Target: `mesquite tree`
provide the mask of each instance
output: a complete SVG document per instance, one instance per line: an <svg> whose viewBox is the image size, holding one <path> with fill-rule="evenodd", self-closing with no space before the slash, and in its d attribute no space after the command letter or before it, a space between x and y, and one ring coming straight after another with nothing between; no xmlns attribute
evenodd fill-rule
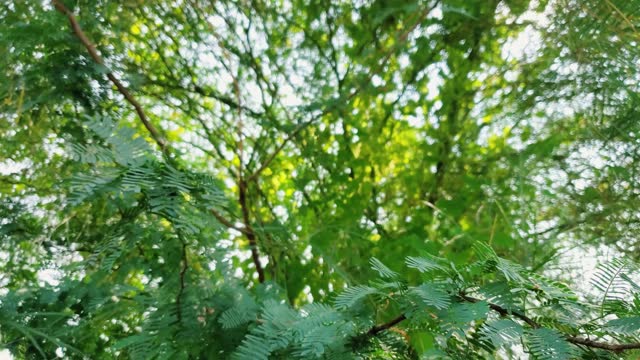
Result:
<svg viewBox="0 0 640 360"><path fill-rule="evenodd" d="M253 0L120 0L13 1L0 4L0 319L0 350L16 359L48 358L93 359L295 359L633 359L640 352L639 193L639 0L409 0L405 1Z"/></svg>

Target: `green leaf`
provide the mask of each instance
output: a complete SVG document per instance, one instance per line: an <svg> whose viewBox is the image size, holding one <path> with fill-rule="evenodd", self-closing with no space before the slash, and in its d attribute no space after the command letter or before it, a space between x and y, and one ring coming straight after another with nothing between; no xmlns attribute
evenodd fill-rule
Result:
<svg viewBox="0 0 640 360"><path fill-rule="evenodd" d="M600 265L599 266L591 281L592 285L601 292L601 314L614 311L618 307L623 305L629 294L630 285L621 277L625 271L629 269L629 264L625 261L621 259L615 259Z"/></svg>
<svg viewBox="0 0 640 360"><path fill-rule="evenodd" d="M442 284L425 283L417 287L411 288L409 291L419 296L420 298L426 305L435 307L435 308L440 310L445 309L451 304L451 298L449 294L444 290Z"/></svg>
<svg viewBox="0 0 640 360"><path fill-rule="evenodd" d="M335 306L340 309L344 309L353 307L354 305L363 300L367 296L380 293L377 289L370 287L361 285L357 285L346 289L337 296L334 302Z"/></svg>
<svg viewBox="0 0 640 360"><path fill-rule="evenodd" d="M241 344L236 351L232 354L232 359L239 360L268 360L272 350L269 344L259 337L249 334L244 339Z"/></svg>
<svg viewBox="0 0 640 360"><path fill-rule="evenodd" d="M373 269L383 278L393 279L397 278L398 274L397 272L393 271L384 265L384 264L374 257L370 259L370 264Z"/></svg>
<svg viewBox="0 0 640 360"><path fill-rule="evenodd" d="M489 321L482 325L480 332L481 337L497 348L511 345L519 341L523 335L524 331L523 327L519 324L511 320L505 319L501 319L497 320Z"/></svg>
<svg viewBox="0 0 640 360"><path fill-rule="evenodd" d="M563 335L555 330L544 328L526 330L525 335L526 342L529 352L537 359L560 360L565 360L572 359L574 354L574 350L570 344L564 339Z"/></svg>
<svg viewBox="0 0 640 360"><path fill-rule="evenodd" d="M630 335L638 334L640 331L640 316L635 316L633 317L628 317L610 320L605 325L605 329L612 332L621 334Z"/></svg>
<svg viewBox="0 0 640 360"><path fill-rule="evenodd" d="M416 257L410 256L406 258L406 263L408 267L416 269L423 273L435 271L441 271L443 272L449 270L444 259L439 258L432 256L428 255L426 256Z"/></svg>

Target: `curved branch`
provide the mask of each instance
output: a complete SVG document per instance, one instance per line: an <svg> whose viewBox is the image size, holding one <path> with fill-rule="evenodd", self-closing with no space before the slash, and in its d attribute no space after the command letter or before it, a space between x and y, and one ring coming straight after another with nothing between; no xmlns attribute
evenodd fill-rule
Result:
<svg viewBox="0 0 640 360"><path fill-rule="evenodd" d="M110 70L106 75L110 81L114 84L117 89L134 108L136 113L143 124L162 151L166 153L168 150L168 142L162 137L160 133L149 120L140 104L135 98L113 73ZM83 31L73 13L63 4L61 0L52 0L53 6L61 13L67 17L74 33L85 47L91 57L97 64L104 65L104 61L98 52L95 46L89 39Z"/></svg>
<svg viewBox="0 0 640 360"><path fill-rule="evenodd" d="M401 314L388 322L373 327L368 331L367 331L366 335L371 336L375 336L379 333L387 330L391 328L401 322L407 319L405 315Z"/></svg>

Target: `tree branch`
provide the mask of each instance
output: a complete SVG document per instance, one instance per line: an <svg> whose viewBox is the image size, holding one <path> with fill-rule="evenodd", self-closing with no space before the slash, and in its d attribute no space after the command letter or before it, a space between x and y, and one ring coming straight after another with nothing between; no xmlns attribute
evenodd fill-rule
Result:
<svg viewBox="0 0 640 360"><path fill-rule="evenodd" d="M162 137L160 133L149 120L140 104L113 73L110 70L106 75L110 81L114 84L117 89L134 108L136 113L143 124L162 151L166 153L168 150L168 142ZM61 13L67 17L74 33L85 47L93 60L100 65L104 65L104 61L99 54L94 44L90 41L81 28L73 13L63 4L61 0L52 0L53 6Z"/></svg>
<svg viewBox="0 0 640 360"><path fill-rule="evenodd" d="M389 322L374 326L366 333L366 335L371 336L375 336L379 333L387 330L391 328L401 322L407 319L405 315L403 314L402 314L389 321Z"/></svg>
<svg viewBox="0 0 640 360"><path fill-rule="evenodd" d="M247 235L250 233L247 229L239 227L235 225L228 220L214 209L210 209L210 211L215 218L222 224L229 228L236 230L242 233L243 234Z"/></svg>
<svg viewBox="0 0 640 360"><path fill-rule="evenodd" d="M517 311L509 310L498 305L490 303L488 303L490 309L497 312L502 316L507 316L511 315L523 321L529 325L533 328L540 328L540 325L532 319L528 317L524 314ZM458 295L464 300L471 303L476 303L482 300L476 298L470 297L464 294Z"/></svg>
<svg viewBox="0 0 640 360"><path fill-rule="evenodd" d="M275 150L275 151L271 153L255 172L250 175L247 180L249 182L253 180L257 179L261 172L265 170L275 158L283 149L289 141L290 141L299 133L305 128L312 123L315 119L314 120L301 124L293 130Z"/></svg>
<svg viewBox="0 0 640 360"><path fill-rule="evenodd" d="M574 336L564 335L565 340L575 345L601 349L616 352L620 352L630 350L640 349L640 342L630 343L614 344L592 340ZM489 308L503 316L513 316L521 320L526 323L534 329L541 328L541 325L531 318L520 312L510 310L496 304L488 303ZM365 335L370 336L375 336L382 332L387 330L407 319L405 315L402 314L386 323L373 326ZM471 297L464 294L459 294L459 298L472 304L483 300Z"/></svg>
<svg viewBox="0 0 640 360"><path fill-rule="evenodd" d="M264 271L260 260L257 245L257 241L255 232L250 224L250 219L247 201L246 196L247 187L247 183L242 179L240 179L238 186L239 194L239 202L241 207L244 223L245 228L247 232L245 234L249 242L253 263L254 263L259 280L260 283L264 283L265 279Z"/></svg>
<svg viewBox="0 0 640 360"><path fill-rule="evenodd" d="M576 345L580 345L592 348L597 348L611 351L616 352L620 352L628 350L640 349L640 343L613 344L575 337L573 336L565 336L567 341Z"/></svg>
<svg viewBox="0 0 640 360"><path fill-rule="evenodd" d="M617 352L626 351L624 350L640 349L640 342L621 344L614 344L586 339L574 336L564 335L567 341L576 345L580 345L592 348L597 348ZM511 315L525 322L533 328L542 328L536 321L517 311L512 311L495 304L488 303L489 307L503 316ZM473 302L477 302L481 299L472 298L462 294L459 296L466 301Z"/></svg>

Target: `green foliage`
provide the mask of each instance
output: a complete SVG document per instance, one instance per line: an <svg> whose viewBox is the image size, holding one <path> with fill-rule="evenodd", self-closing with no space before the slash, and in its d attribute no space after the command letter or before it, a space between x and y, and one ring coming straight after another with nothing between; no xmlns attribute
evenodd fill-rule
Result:
<svg viewBox="0 0 640 360"><path fill-rule="evenodd" d="M512 345L520 341L524 333L524 330L522 326L516 322L506 319L498 319L500 320L487 321L480 330L480 336L490 345L496 348Z"/></svg>
<svg viewBox="0 0 640 360"><path fill-rule="evenodd" d="M640 318L636 316L637 317L631 317L616 319L608 321L606 325L612 332L617 333L624 334L628 335L637 334L640 329Z"/></svg>
<svg viewBox="0 0 640 360"><path fill-rule="evenodd" d="M638 0L515 0L227 1L56 0L50 2L6 1L0 5L0 352L16 359L450 359L635 359L640 351L639 218L639 93Z"/></svg>
<svg viewBox="0 0 640 360"><path fill-rule="evenodd" d="M534 358L541 359L572 359L572 349L569 343L568 344L556 330L542 328L530 330L527 337L528 342L527 344L530 351Z"/></svg>
<svg viewBox="0 0 640 360"><path fill-rule="evenodd" d="M350 287L342 292L336 297L335 302L336 307L341 308L349 308L354 306L359 302L364 300L367 296L375 294L380 294L378 289L368 286L360 285Z"/></svg>
<svg viewBox="0 0 640 360"><path fill-rule="evenodd" d="M626 272L635 270L632 266L623 260L619 259L615 259L610 262L605 263L600 265L592 280L592 284L601 294L601 313L615 309L618 311L623 311L626 303L633 295L630 291L630 284L622 277Z"/></svg>
<svg viewBox="0 0 640 360"><path fill-rule="evenodd" d="M554 311L557 318L567 309L550 307L534 309L509 309L488 300L468 297L478 287L465 281L456 287L452 282L445 289L444 284L425 283L406 292L393 293L378 300L383 302L393 301L406 317L405 331L417 331L426 327L437 336L447 340L442 348L445 353L454 349L450 348L456 341L476 350L476 355L501 349L510 349L516 344L525 343L525 349L533 358L546 359L573 359L577 356L588 358L590 351L571 338L569 334L585 329L590 329L601 334L636 334L638 318L626 318L597 323L589 320L591 314L587 313L580 318L573 318L571 324L547 322L542 328L542 319L551 317L547 312ZM357 353L366 354L376 346L372 333L368 312L362 310L362 301L367 295L380 294L388 285L383 282L373 286L356 286L347 288L336 298L336 310L326 305L311 304L296 312L283 303L270 301L264 305L256 321L258 326L251 331L236 352L237 358L249 358L254 355L267 358L276 354L307 358L322 358L344 353L347 346ZM533 282L553 282L540 276L521 270L517 275L522 282L499 283L505 292L522 292L522 288ZM528 291L524 296L526 303L551 303L566 300L564 293ZM486 245L477 245L478 255L483 257L487 250ZM494 267L493 274L506 279L509 275ZM490 264L503 259L492 256L483 261ZM452 269L442 269L440 274L432 274L433 277L449 274ZM474 265L459 270L463 273L479 268ZM372 261L375 268L385 267L376 261ZM492 273L483 273L483 277L491 277ZM582 323L591 325L583 327Z"/></svg>
<svg viewBox="0 0 640 360"><path fill-rule="evenodd" d="M450 304L450 297L448 293L443 289L443 284L425 283L421 285L411 289L412 292L419 296L425 305L434 307L437 309L443 309L447 308Z"/></svg>

